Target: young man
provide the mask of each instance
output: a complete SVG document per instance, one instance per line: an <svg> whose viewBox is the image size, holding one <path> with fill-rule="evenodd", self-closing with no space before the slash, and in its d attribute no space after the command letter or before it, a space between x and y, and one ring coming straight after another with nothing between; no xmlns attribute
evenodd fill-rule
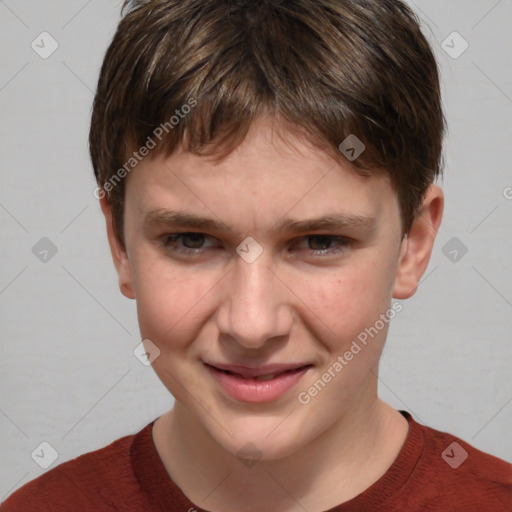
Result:
<svg viewBox="0 0 512 512"><path fill-rule="evenodd" d="M344 511L512 511L512 465L481 452L456 437L418 424L407 412L395 410L377 398L378 365L390 320L402 309L399 301L413 295L427 266L443 210L443 192L433 183L440 170L444 124L436 62L412 12L399 0L288 0L275 1L133 0L120 24L102 67L92 118L90 145L100 201L122 294L137 301L139 323L147 358L176 401L174 408L138 432L59 466L21 488L1 506L4 511L130 510L239 512Z"/></svg>

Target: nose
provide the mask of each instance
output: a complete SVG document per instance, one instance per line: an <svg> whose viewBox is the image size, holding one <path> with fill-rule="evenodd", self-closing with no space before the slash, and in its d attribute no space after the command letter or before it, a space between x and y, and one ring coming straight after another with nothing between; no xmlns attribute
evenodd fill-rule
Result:
<svg viewBox="0 0 512 512"><path fill-rule="evenodd" d="M218 327L221 334L233 340L240 345L249 349L260 349L269 341L290 334L293 319L290 301L286 301L286 295L290 293L282 281L278 276L276 270L271 267L267 259L262 256L253 263L248 263L241 258L236 258L235 267L226 283L224 299L217 316Z"/></svg>

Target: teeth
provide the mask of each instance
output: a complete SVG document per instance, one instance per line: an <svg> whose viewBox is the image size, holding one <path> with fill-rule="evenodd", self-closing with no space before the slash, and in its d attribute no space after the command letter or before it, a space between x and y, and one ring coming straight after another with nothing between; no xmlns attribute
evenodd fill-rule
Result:
<svg viewBox="0 0 512 512"><path fill-rule="evenodd" d="M262 381L266 381L270 380L274 378L276 374L267 374L269 375L264 375L253 377L254 379ZM223 372L229 375L234 376L238 378L251 379L251 377L244 377L241 375L227 370L223 370Z"/></svg>
<svg viewBox="0 0 512 512"><path fill-rule="evenodd" d="M270 374L268 375L264 375L256 377L255 378L260 381L267 381L273 379L275 376L275 374Z"/></svg>

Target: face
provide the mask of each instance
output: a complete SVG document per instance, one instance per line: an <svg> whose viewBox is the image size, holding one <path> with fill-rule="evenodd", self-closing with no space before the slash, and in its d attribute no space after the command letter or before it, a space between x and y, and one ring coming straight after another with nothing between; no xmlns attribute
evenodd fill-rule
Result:
<svg viewBox="0 0 512 512"><path fill-rule="evenodd" d="M385 176L363 177L287 131L285 142L273 132L270 120L261 120L253 126L244 144L220 163L182 152L142 161L129 177L126 190L125 225L126 253L118 248L116 262L123 293L136 299L142 339L149 339L161 352L152 364L162 382L175 397L184 421L193 422L228 451L236 454L247 442L255 445L265 459L277 459L291 454L349 417L356 407L370 407L376 396L375 373L386 335L392 298L407 251L407 241L402 241L400 213L396 196Z"/></svg>

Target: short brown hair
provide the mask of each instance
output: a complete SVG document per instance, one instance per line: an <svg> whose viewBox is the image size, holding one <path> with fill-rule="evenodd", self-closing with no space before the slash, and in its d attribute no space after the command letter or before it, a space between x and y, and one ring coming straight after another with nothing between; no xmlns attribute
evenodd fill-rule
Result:
<svg viewBox="0 0 512 512"><path fill-rule="evenodd" d="M351 165L358 173L386 172L398 197L404 233L408 232L427 189L441 171L445 121L441 103L439 77L436 60L413 12L400 0L125 0L123 7L124 16L108 49L102 66L93 108L89 142L91 157L98 185L108 192L118 238L124 245L123 222L125 179L116 179L127 175L126 160L134 149L145 145L160 126L167 127L156 151L171 153L182 143L192 153L225 156L243 141L252 123L265 112L276 116L302 131L311 142L342 160L339 144L353 134L365 144L365 150ZM188 108L175 124L169 121L193 101L194 109Z"/></svg>

